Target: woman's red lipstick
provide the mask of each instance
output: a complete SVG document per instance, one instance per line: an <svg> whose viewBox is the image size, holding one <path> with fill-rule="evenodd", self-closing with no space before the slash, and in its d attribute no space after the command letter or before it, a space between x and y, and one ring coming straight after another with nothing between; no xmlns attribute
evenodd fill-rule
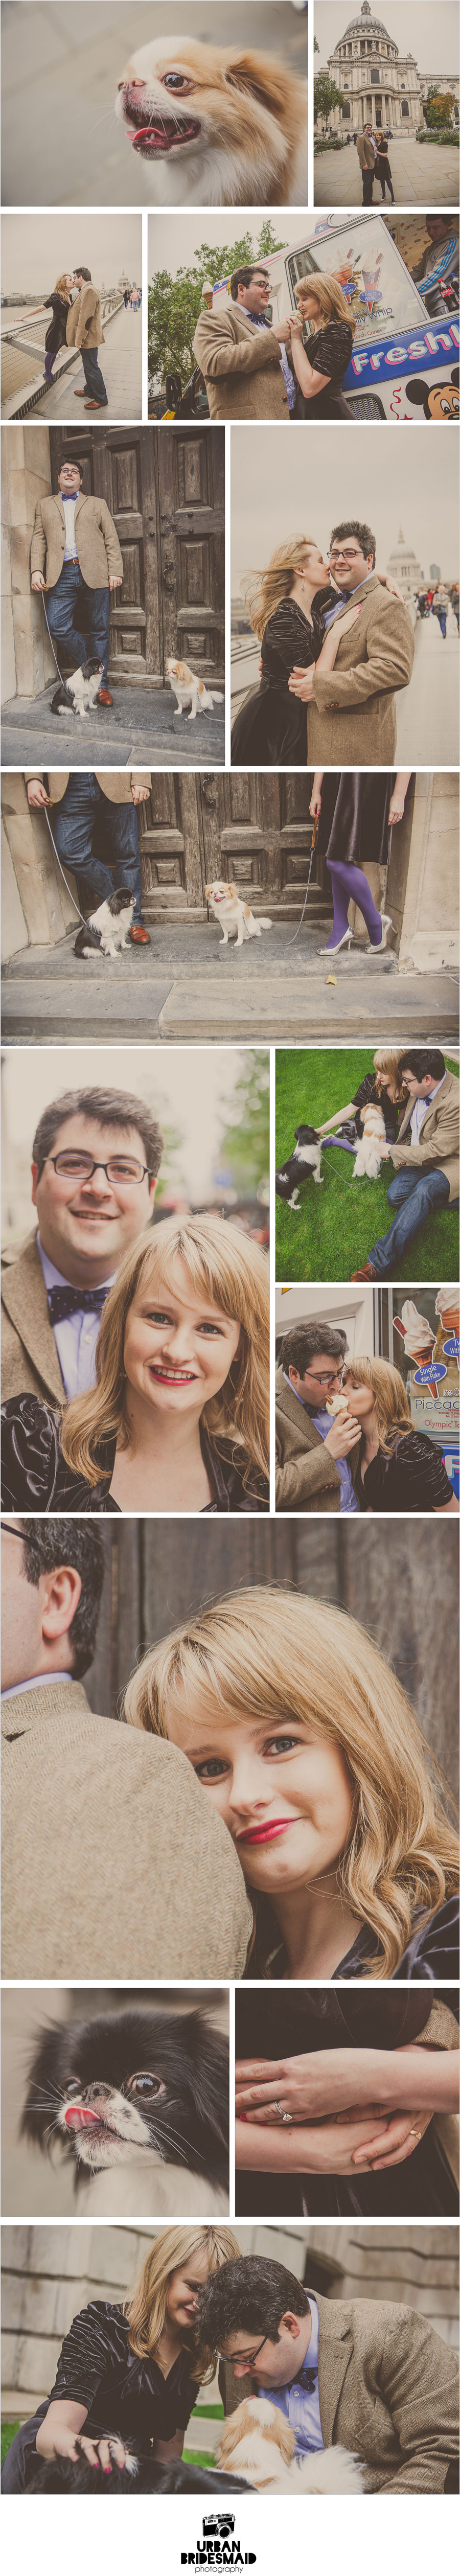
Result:
<svg viewBox="0 0 460 2576"><path fill-rule="evenodd" d="M247 1829L238 1835L238 1841L248 1843L263 1843L273 1839L282 1832L286 1830L295 1819L283 1818L269 1822L262 1826Z"/></svg>

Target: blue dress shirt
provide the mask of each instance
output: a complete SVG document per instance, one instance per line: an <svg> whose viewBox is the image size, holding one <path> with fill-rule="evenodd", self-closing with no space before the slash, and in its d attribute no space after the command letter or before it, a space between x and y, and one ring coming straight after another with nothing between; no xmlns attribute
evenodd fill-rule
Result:
<svg viewBox="0 0 460 2576"><path fill-rule="evenodd" d="M318 2383L319 2339L319 2316L317 2304L313 2295L309 2291L308 2295L311 2318L311 2337L305 2360L296 2378L282 2388L258 2388L258 2397L268 2397L288 2420L295 2435L296 2443L296 2456L300 2457L306 2453L324 2450L319 2404Z"/></svg>
<svg viewBox="0 0 460 2576"><path fill-rule="evenodd" d="M95 1384L95 1354L101 1318L99 1306L93 1314L83 1309L52 1326L66 1397L68 1401ZM47 1292L54 1286L68 1286L67 1282L46 1254L37 1234L37 1245ZM116 1274L111 1274L104 1284L107 1294Z"/></svg>

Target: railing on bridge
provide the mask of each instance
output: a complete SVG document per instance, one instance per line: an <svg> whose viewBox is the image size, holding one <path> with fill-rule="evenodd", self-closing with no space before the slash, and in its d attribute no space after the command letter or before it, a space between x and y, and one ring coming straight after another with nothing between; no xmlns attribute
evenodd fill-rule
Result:
<svg viewBox="0 0 460 2576"><path fill-rule="evenodd" d="M25 322L19 314L13 323L2 318L0 334L2 353L8 347L31 360L31 373L25 378L21 368L22 382L3 397L3 380L1 413L2 419L24 419L45 400L50 388L44 380L41 372L44 364L46 319L42 323L43 338L37 338L37 318L34 314ZM57 357L53 371L53 385L80 360L81 352L64 344ZM118 289L101 296L101 314L103 326L122 308L124 298ZM34 368L34 360L40 364L40 377Z"/></svg>

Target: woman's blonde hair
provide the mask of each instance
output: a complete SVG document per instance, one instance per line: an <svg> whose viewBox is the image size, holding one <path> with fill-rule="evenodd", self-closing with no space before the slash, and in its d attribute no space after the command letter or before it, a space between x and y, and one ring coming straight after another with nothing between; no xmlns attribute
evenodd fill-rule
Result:
<svg viewBox="0 0 460 2576"><path fill-rule="evenodd" d="M374 1641L354 1619L328 1602L260 1585L229 1596L181 1626L144 1656L125 1693L124 1708L127 1722L165 1737L177 1694L184 1694L192 1728L195 1712L216 1724L216 1715L266 1723L268 1734L281 1718L301 1722L341 1747L356 1791L347 1845L339 1857L338 1878L343 1899L372 1936L367 1973L382 1979L394 1975L417 1920L429 1920L457 1885L458 1842L442 1801L446 1785L403 1689ZM267 1898L258 1899L254 1973L263 1973L276 1939L275 1913Z"/></svg>
<svg viewBox="0 0 460 2576"><path fill-rule="evenodd" d="M158 2234L150 2251L144 2261L131 2297L124 2302L124 2312L129 2322L129 2345L132 2352L142 2358L155 2355L166 2323L168 2286L173 2272L186 2266L190 2259L203 2248L207 2249L209 2274L214 2273L226 2262L239 2257L242 2249L230 2227L210 2226L171 2227ZM201 2384L214 2375L215 2357L209 2348L203 2347L194 2359L191 2354L190 2377Z"/></svg>
<svg viewBox="0 0 460 2576"><path fill-rule="evenodd" d="M354 1381L368 1386L374 1395L375 1423L380 1447L386 1456L394 1454L397 1438L408 1434L413 1428L407 1392L401 1375L397 1368L381 1357L360 1356L349 1363L345 1362Z"/></svg>
<svg viewBox="0 0 460 2576"><path fill-rule="evenodd" d="M321 316L326 320L335 319L348 324L353 335L356 327L356 319L350 311L339 282L334 276L313 273L298 279L295 289L296 299L301 308L305 296L314 296L319 304Z"/></svg>
<svg viewBox="0 0 460 2576"><path fill-rule="evenodd" d="M247 1482L251 1475L269 1476L269 1398L268 1387L269 1275L267 1256L236 1225L212 1215L163 1220L127 1253L105 1303L97 1342L95 1386L73 1400L64 1410L61 1437L63 1458L72 1470L82 1475L91 1488L113 1472L113 1459L105 1464L106 1444L128 1446L124 1360L125 1329L130 1306L150 1271L159 1286L173 1289L177 1264L183 1262L193 1290L240 1325L240 1344L225 1382L217 1396L204 1406L202 1418L217 1450L226 1451L230 1442Z"/></svg>
<svg viewBox="0 0 460 2576"><path fill-rule="evenodd" d="M407 1099L407 1092L399 1070L399 1059L398 1052L393 1048L383 1046L375 1050L373 1057L373 1065L377 1075L377 1088L381 1088L378 1078L382 1072L390 1076L392 1082L395 1101L400 1102Z"/></svg>
<svg viewBox="0 0 460 2576"><path fill-rule="evenodd" d="M316 541L311 538L294 537L275 549L266 569L256 576L255 586L250 588L245 594L245 601L249 611L252 628L261 642L268 621L281 601L290 596L298 567L307 564L310 553L317 550Z"/></svg>
<svg viewBox="0 0 460 2576"><path fill-rule="evenodd" d="M68 292L67 285L67 273L62 273L56 280L54 292L63 295Z"/></svg>

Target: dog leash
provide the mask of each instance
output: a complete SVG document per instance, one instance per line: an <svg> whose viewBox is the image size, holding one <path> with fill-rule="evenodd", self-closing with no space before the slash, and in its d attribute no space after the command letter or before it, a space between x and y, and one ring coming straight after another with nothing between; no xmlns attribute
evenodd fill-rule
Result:
<svg viewBox="0 0 460 2576"><path fill-rule="evenodd" d="M313 859L315 848L319 817L316 815L314 819L309 869L306 892L301 917L296 931L293 938L288 945L293 945L297 939L301 929L306 908L310 882Z"/></svg>

